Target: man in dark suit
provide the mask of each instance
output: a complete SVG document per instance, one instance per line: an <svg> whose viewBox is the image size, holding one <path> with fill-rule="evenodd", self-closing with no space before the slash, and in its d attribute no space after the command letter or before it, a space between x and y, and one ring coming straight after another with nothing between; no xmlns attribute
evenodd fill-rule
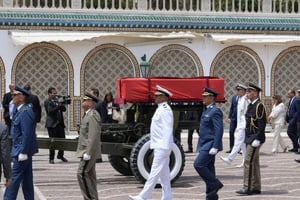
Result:
<svg viewBox="0 0 300 200"><path fill-rule="evenodd" d="M5 121L5 123L8 127L10 131L11 123L11 117L13 116L11 116L13 109L14 105L13 107L12 100L12 93L14 90L15 86L14 84L10 84L9 86L10 92L5 93L2 101L2 106L4 110L3 116Z"/></svg>
<svg viewBox="0 0 300 200"><path fill-rule="evenodd" d="M217 200L218 198L217 191L223 187L223 184L216 178L215 167L215 157L218 152L223 150L222 142L223 130L223 114L221 110L216 107L215 100L218 94L215 90L209 88L205 88L203 95L203 104L207 107L202 113L199 130L200 132L200 136L198 141L197 150L199 152L194 162L194 167L200 176L206 184L206 200Z"/></svg>
<svg viewBox="0 0 300 200"><path fill-rule="evenodd" d="M245 135L246 151L246 155L244 165L244 181L243 188L235 193L246 195L252 195L261 193L261 178L260 174L259 153L260 149L262 145L265 141L265 129L267 121L265 105L260 101L259 95L261 88L249 82L247 89L247 97L250 101L246 113L246 124Z"/></svg>
<svg viewBox="0 0 300 200"><path fill-rule="evenodd" d="M15 89L13 92L13 102L16 107L15 112L16 112L13 116L12 123L11 132L13 139L13 143L11 153L13 160L13 167L11 177L11 182L7 188L4 195L4 200L9 200L16 199L19 189L21 183L22 185L24 199L29 200L34 200L33 174L32 169L32 156L38 152L38 146L37 142L35 129L36 123L35 116L33 112L31 107L26 103L26 99L30 94L28 91L15 85Z"/></svg>
<svg viewBox="0 0 300 200"><path fill-rule="evenodd" d="M45 127L47 128L49 137L52 138L52 137L57 138L65 138L65 133L64 129L65 127L64 123L63 114L66 110L65 104L63 98L57 98L57 92L55 88L51 87L48 90L48 94L49 98L44 102L45 110L47 114L46 119L46 123ZM54 165L55 150L50 149L49 152L49 163ZM63 149L58 151L57 159L61 159L64 163L69 161L64 157L64 153Z"/></svg>
<svg viewBox="0 0 300 200"><path fill-rule="evenodd" d="M29 84L24 87L24 89L25 89L30 92L30 96L28 96L27 101L28 104L32 106L33 111L35 114L37 124L38 123L40 122L41 118L41 107L39 99L37 96L32 94L31 91L31 86Z"/></svg>
<svg viewBox="0 0 300 200"><path fill-rule="evenodd" d="M6 180L5 181L5 185L6 187L10 184L11 180L11 162L10 147L9 136L10 134L8 129L6 125L1 122L0 123L0 180L2 180L2 171L3 169L3 173Z"/></svg>
<svg viewBox="0 0 300 200"><path fill-rule="evenodd" d="M297 98L295 95L295 90L292 89L288 91L288 97L290 98L288 106L285 120L288 125L287 129L287 133L289 137L292 142L293 146L293 148L288 151L294 152L298 152L299 144L298 145L297 128L297 114L296 116L297 111L296 102L297 102Z"/></svg>
<svg viewBox="0 0 300 200"><path fill-rule="evenodd" d="M228 117L227 122L230 123L229 132L229 143L230 149L225 153L231 153L231 151L234 145L234 135L237 125L237 110L239 97L238 95L234 95L231 100L231 105ZM236 91L238 91L237 89L236 87Z"/></svg>

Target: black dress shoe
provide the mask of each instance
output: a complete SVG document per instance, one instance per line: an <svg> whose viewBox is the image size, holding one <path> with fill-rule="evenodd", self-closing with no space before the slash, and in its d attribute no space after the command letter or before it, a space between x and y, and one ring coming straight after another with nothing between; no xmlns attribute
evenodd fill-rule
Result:
<svg viewBox="0 0 300 200"><path fill-rule="evenodd" d="M296 160L298 159L295 159L295 162L300 163L300 159Z"/></svg>
<svg viewBox="0 0 300 200"><path fill-rule="evenodd" d="M261 191L259 190L253 190L252 189L251 194L261 194Z"/></svg>
<svg viewBox="0 0 300 200"><path fill-rule="evenodd" d="M102 158L98 158L97 160L96 158L96 163L102 163L103 162Z"/></svg>
<svg viewBox="0 0 300 200"><path fill-rule="evenodd" d="M186 151L184 152L186 153L193 153L193 150L188 150Z"/></svg>
<svg viewBox="0 0 300 200"><path fill-rule="evenodd" d="M59 159L63 161L64 162L68 162L68 160L62 156L57 156L57 159Z"/></svg>
<svg viewBox="0 0 300 200"><path fill-rule="evenodd" d="M242 189L237 191L235 192L242 195L251 195L251 192L250 191L245 189Z"/></svg>
<svg viewBox="0 0 300 200"><path fill-rule="evenodd" d="M207 194L208 197L216 195L219 190L223 187L223 185L221 182L217 187Z"/></svg>
<svg viewBox="0 0 300 200"><path fill-rule="evenodd" d="M289 149L288 152L297 152L297 150L295 149Z"/></svg>
<svg viewBox="0 0 300 200"><path fill-rule="evenodd" d="M245 189L241 189L241 190L235 192L242 195L250 195L261 194L261 191L259 190L252 190L250 191Z"/></svg>
<svg viewBox="0 0 300 200"><path fill-rule="evenodd" d="M49 160L50 165L51 164L54 164L54 160Z"/></svg>
<svg viewBox="0 0 300 200"><path fill-rule="evenodd" d="M231 153L231 150L229 150L224 153Z"/></svg>

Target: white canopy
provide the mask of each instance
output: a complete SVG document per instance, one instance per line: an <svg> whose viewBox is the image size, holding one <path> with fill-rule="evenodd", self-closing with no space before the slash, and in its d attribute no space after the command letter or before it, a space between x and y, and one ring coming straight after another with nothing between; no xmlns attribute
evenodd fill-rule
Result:
<svg viewBox="0 0 300 200"><path fill-rule="evenodd" d="M250 43L283 44L289 42L300 42L300 36L296 35L288 35L254 34L238 34L208 33L204 34L192 32L170 32L172 33L164 32L155 32L151 33L145 32L108 32L86 31L62 31L42 30L38 31L34 30L13 30L8 33L12 40L15 45L26 45L31 44L37 42L72 42L79 41L96 39L102 37L118 37L137 38L144 39L145 42L154 41L168 40L172 41L177 40L182 40L202 39L205 37L212 40L223 43ZM126 43L126 45L136 44L134 43ZM142 43L140 40L137 44Z"/></svg>
<svg viewBox="0 0 300 200"><path fill-rule="evenodd" d="M12 40L15 45L24 45L31 44L37 42L59 42L57 41L70 42L89 40L94 39L102 37L126 37L135 38L156 39L184 39L203 38L202 34L187 32L157 33L133 32L99 32L93 31L95 32L89 31L57 31L43 30L39 31L31 30L13 30L8 33Z"/></svg>
<svg viewBox="0 0 300 200"><path fill-rule="evenodd" d="M300 42L300 36L296 35L280 35L260 34L223 34L219 33L221 34L209 34L209 38L210 36L213 40L218 41L224 43L233 43L237 42L242 43L271 43L275 44L278 43L278 44L290 42Z"/></svg>

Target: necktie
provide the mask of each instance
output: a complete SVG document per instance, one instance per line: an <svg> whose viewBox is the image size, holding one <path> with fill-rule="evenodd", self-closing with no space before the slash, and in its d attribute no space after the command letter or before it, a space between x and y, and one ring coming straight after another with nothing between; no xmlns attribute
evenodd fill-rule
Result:
<svg viewBox="0 0 300 200"><path fill-rule="evenodd" d="M291 106L293 99L292 97L289 101L288 105L287 114L288 116L289 114L290 106Z"/></svg>
<svg viewBox="0 0 300 200"><path fill-rule="evenodd" d="M254 104L250 103L249 104L247 108L247 110L251 109L253 105Z"/></svg>
<svg viewBox="0 0 300 200"><path fill-rule="evenodd" d="M13 113L13 117L14 116L17 114L18 110L15 106Z"/></svg>

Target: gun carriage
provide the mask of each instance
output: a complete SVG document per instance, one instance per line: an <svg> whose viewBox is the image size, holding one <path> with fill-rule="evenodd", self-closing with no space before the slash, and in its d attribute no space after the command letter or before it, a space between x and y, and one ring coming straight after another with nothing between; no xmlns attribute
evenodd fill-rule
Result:
<svg viewBox="0 0 300 200"><path fill-rule="evenodd" d="M108 154L108 158L111 165L115 170L122 174L127 176L134 175L136 179L142 183L146 181L150 171L153 158L153 152L150 148L150 126L151 120L156 108L154 101L154 96L155 86L159 85L167 89L173 93L170 104L174 114L174 131L177 129L195 129L199 128L199 120L179 120L180 112L192 111L196 111L201 114L203 108L202 99L202 92L204 87L210 87L218 91L221 95L218 95L217 102L225 102L224 93L224 80L216 77L173 78L164 78L122 78L117 80L118 94L116 100L120 102L120 100L127 105L126 114L126 122L122 124L113 123L109 124L103 123L101 133L101 144L102 154ZM185 163L185 157L183 149L179 141L175 138L170 160L171 181L174 182L180 177L184 169ZM76 151L77 145L77 139L42 138L38 138L39 148L45 148L60 149L70 151Z"/></svg>

